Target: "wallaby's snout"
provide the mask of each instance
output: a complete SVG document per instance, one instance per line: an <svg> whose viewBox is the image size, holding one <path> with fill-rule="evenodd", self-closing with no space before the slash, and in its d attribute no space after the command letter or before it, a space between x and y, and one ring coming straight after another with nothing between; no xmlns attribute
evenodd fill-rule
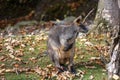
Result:
<svg viewBox="0 0 120 80"><path fill-rule="evenodd" d="M89 31L87 27L88 26L86 26L82 24L80 24L79 27L79 32L86 33Z"/></svg>

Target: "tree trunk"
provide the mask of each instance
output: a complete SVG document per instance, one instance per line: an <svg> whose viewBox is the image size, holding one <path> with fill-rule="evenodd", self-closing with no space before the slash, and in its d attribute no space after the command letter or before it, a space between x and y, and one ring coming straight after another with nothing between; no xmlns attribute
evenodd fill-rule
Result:
<svg viewBox="0 0 120 80"><path fill-rule="evenodd" d="M113 30L111 31L113 31L112 36L112 40L110 52L109 51L110 57L110 61L108 65L107 66L108 74L108 78L111 79L115 77L113 76L119 76L120 78L120 26L119 21L120 23L119 17L119 13L120 15L119 10L118 4L117 0L105 0L105 4L103 12L103 18L104 18L109 21L109 24L111 24Z"/></svg>
<svg viewBox="0 0 120 80"><path fill-rule="evenodd" d="M104 26L103 28L104 24L105 23L106 23L103 19L102 12L103 14L104 5L105 7L104 2L106 1L102 0L99 0L98 4L98 8L96 14L94 21L94 25L92 26L94 27L91 31L95 30L97 34L98 33L99 35L100 32L104 32L104 28L103 30ZM101 24L102 24L102 25L101 26Z"/></svg>
<svg viewBox="0 0 120 80"><path fill-rule="evenodd" d="M118 0L100 0L99 2L98 11L101 12L100 16L99 18L101 19L98 19L99 21L97 21L97 24L100 24L101 21L100 20L101 20L105 19L111 27L112 35L111 39L112 39L111 47L109 52L110 56L110 61L107 65L108 74L108 78L109 80L113 78L119 78L120 76L120 1ZM105 4L101 4L100 3L104 3ZM101 5L102 5L102 9L101 6ZM97 14L96 16L98 16ZM97 17L95 18L97 19Z"/></svg>

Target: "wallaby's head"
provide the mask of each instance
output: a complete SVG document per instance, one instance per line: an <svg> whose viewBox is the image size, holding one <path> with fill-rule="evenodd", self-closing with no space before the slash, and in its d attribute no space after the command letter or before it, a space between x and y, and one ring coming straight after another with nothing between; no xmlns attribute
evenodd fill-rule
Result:
<svg viewBox="0 0 120 80"><path fill-rule="evenodd" d="M73 21L74 25L74 26L78 26L79 28L79 32L83 33L87 33L88 32L88 28L84 25L83 24L81 20L81 16L80 16Z"/></svg>

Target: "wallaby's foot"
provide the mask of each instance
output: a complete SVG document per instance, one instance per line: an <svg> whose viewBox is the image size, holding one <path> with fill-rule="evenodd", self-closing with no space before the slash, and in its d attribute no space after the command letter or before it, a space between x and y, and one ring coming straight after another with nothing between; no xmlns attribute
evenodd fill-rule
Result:
<svg viewBox="0 0 120 80"><path fill-rule="evenodd" d="M57 74L59 74L65 71L64 70L63 68L56 68L58 69Z"/></svg>
<svg viewBox="0 0 120 80"><path fill-rule="evenodd" d="M69 70L72 74L76 74L76 71L72 65Z"/></svg>
<svg viewBox="0 0 120 80"><path fill-rule="evenodd" d="M73 74L76 74L76 70L74 69L73 68L70 72Z"/></svg>

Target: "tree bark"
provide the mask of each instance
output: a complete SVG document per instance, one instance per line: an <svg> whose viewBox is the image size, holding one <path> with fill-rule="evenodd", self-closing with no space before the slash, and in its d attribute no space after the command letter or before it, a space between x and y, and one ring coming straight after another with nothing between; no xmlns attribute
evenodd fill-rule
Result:
<svg viewBox="0 0 120 80"><path fill-rule="evenodd" d="M113 28L112 33L113 31L112 35L112 39L111 48L109 52L110 56L110 61L107 65L108 74L108 78L109 80L115 77L112 76L116 75L120 77L120 22L119 17L120 19L119 15L120 17L119 13L120 15L119 10L118 1L116 0L105 0L105 7L103 11L103 18L104 18L110 22L108 23L112 25L112 30Z"/></svg>
<svg viewBox="0 0 120 80"><path fill-rule="evenodd" d="M118 0L102 0L98 1L100 2L98 7L98 11L102 13L95 16L101 15L100 16L98 20L103 20L104 18L106 22L107 21L110 26L109 26L112 32L112 36L111 39L112 39L110 51L109 50L110 58L110 62L108 63L106 69L107 67L108 73L108 79L110 80L115 77L113 76L115 75L116 77L117 75L119 79L120 75L120 1ZM97 21L97 25L99 22L101 21ZM104 4L101 4L102 3Z"/></svg>

